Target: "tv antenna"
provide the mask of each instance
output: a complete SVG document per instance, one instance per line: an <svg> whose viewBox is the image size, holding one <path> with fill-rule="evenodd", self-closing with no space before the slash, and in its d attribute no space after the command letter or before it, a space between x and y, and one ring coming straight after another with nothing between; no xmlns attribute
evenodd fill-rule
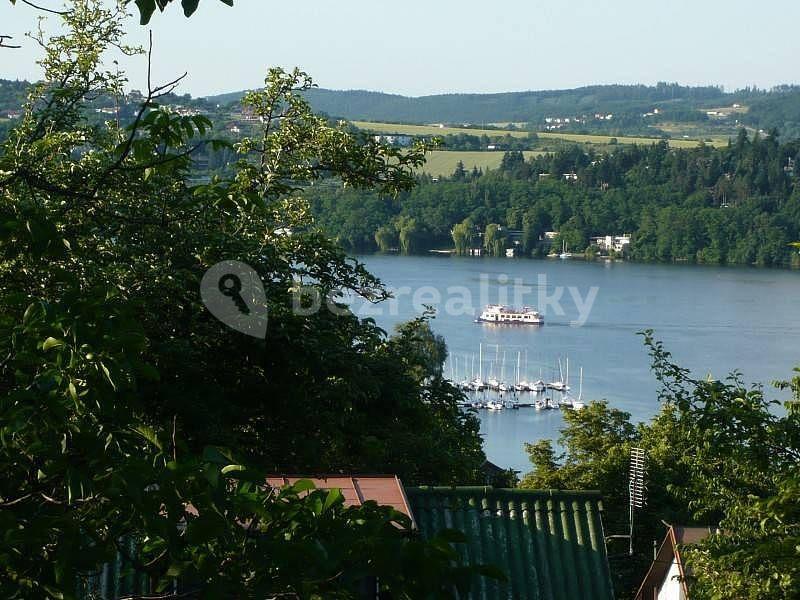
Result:
<svg viewBox="0 0 800 600"><path fill-rule="evenodd" d="M634 555L633 541L634 535L634 515L636 510L642 508L647 505L647 488L645 480L647 471L646 458L646 453L643 448L633 447L631 451L629 474L629 483L628 487L629 497L629 533L626 535L612 535L606 537L606 541L613 539L627 539L629 542L628 556Z"/></svg>
<svg viewBox="0 0 800 600"><path fill-rule="evenodd" d="M645 481L646 469L646 453L644 449L635 447L631 449L631 456L629 478L629 556L633 555L633 546L634 514L635 510L643 508L647 503L646 495L647 489Z"/></svg>

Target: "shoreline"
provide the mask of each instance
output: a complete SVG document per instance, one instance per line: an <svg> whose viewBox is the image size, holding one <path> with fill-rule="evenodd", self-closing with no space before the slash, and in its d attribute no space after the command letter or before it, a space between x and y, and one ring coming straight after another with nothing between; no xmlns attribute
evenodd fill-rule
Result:
<svg viewBox="0 0 800 600"><path fill-rule="evenodd" d="M393 249L386 251L374 251L370 252L358 251L346 251L351 256L385 256L408 257L432 257L483 260L487 259L508 260L557 261L567 263L573 261L577 261L585 263L626 263L642 265L685 266L723 268L742 268L766 270L800 271L800 263L796 265L789 264L777 265L760 265L756 263L722 263L700 262L691 261L687 259L671 261L643 260L628 258L613 258L606 256L587 257L583 254L574 254L568 259L560 259L558 254L538 257L530 256L516 256L512 257L480 255L458 255L455 249L431 249L420 253L404 254L397 249Z"/></svg>

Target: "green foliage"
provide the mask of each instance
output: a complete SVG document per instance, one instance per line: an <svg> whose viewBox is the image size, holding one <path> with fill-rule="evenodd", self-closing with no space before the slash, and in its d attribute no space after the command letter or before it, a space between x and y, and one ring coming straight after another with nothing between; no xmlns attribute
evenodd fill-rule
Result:
<svg viewBox="0 0 800 600"><path fill-rule="evenodd" d="M470 249L474 247L475 239L475 235L474 227L468 218L454 225L451 233L457 255L462 256L466 255Z"/></svg>
<svg viewBox="0 0 800 600"><path fill-rule="evenodd" d="M491 223L486 226L483 238L483 247L487 255L492 256L504 256L508 241L501 226L495 223Z"/></svg>
<svg viewBox="0 0 800 600"><path fill-rule="evenodd" d="M167 6L175 0L133 0L137 7L140 13L140 23L144 25L148 24L157 7L162 13ZM199 0L181 0L181 6L186 17L190 17L197 9L199 5ZM218 0L229 6L233 6L233 0ZM125 0L125 4L129 4L132 0Z"/></svg>
<svg viewBox="0 0 800 600"><path fill-rule="evenodd" d="M429 342L420 323L389 337L370 320L360 320L342 306L303 317L292 310L292 291L309 284L327 299L346 289L378 301L387 295L381 284L320 231L300 193L310 182L329 177L391 195L414 184L411 169L422 160L422 148L402 152L363 140L345 128L314 115L297 91L313 85L301 71L270 70L263 89L244 100L261 119L259 137L242 139L234 146L209 138L211 124L204 116L177 116L158 102L174 87L151 84L129 125L88 122L88 104L102 94L121 93L125 76L101 68L124 43L121 11L105 10L100 2L78 0L63 15L63 32L47 42L42 83L32 87L24 118L12 129L0 155L0 440L0 596L7 598L72 598L99 566L123 551L135 572L169 592L177 580L208 597L354 597L364 579L375 575L395 598L445 597L472 574L449 568L453 549L442 539L426 544L399 531L405 518L384 507L344 508L338 492L266 489L265 472L391 472L409 484L477 481L483 458L476 419L457 410L458 391L440 377L441 367L419 349ZM199 301L199 282L209 267L227 258L248 262L264 280L271 322L264 340L237 334L214 319ZM237 152L230 175L197 186L190 181L194 155L205 146Z"/></svg>
<svg viewBox="0 0 800 600"><path fill-rule="evenodd" d="M608 407L605 402L593 402L584 410L565 413L566 426L559 441L565 452L557 453L548 440L527 446L534 470L523 478L522 487L552 487L602 490L607 508L606 531L622 534L627 528L627 473L631 447L645 448L648 461L648 505L636 515L636 556L611 563L620 597L632 596L650 563L650 542L663 536L662 520L677 525L701 524L721 528L721 533L685 552L693 574L692 598L758 598L795 597L800 587L798 577L800 522L796 468L800 455L797 403L800 377L782 386L792 388L795 400L784 415L777 408L778 402L767 400L761 387L747 388L735 373L726 381L692 379L686 370L674 365L669 354L648 333L646 339L651 351L655 373L661 383L662 410L649 424L631 425L628 414Z"/></svg>
<svg viewBox="0 0 800 600"><path fill-rule="evenodd" d="M424 247L448 246L456 225L468 220L481 230L493 223L509 229L522 229L524 250L528 255L540 251L540 239L545 231L558 231L568 244L572 251L583 252L592 236L633 234L628 256L634 260L728 264L791 265L797 254L788 244L800 237L800 191L797 186L798 173L785 170L790 158L800 165L800 141L780 144L774 136L749 138L746 133L728 148L671 149L664 143L651 146L619 146L606 155L576 147L526 160L517 152L506 153L500 169L466 179L432 182L423 178L420 186L401 194L395 204L379 204L377 195L330 187L309 190L313 212L334 236L369 240L380 226L401 219L414 218ZM566 180L562 175L574 173L578 180ZM361 250L375 247L371 242Z"/></svg>

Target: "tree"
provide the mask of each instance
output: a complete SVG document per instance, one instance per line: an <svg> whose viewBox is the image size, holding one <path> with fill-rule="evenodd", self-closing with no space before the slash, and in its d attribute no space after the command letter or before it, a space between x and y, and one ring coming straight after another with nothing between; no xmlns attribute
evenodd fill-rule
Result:
<svg viewBox="0 0 800 600"><path fill-rule="evenodd" d="M473 245L474 239L474 235L473 226L471 220L465 218L465 220L455 225L452 230L452 236L456 252L457 255L462 256L466 255Z"/></svg>
<svg viewBox="0 0 800 600"><path fill-rule="evenodd" d="M452 178L457 181L463 181L466 177L466 171L463 162L459 160L453 173Z"/></svg>
<svg viewBox="0 0 800 600"><path fill-rule="evenodd" d="M397 233L392 226L381 226L376 232L374 237L379 250L382 252L386 252L397 246Z"/></svg>
<svg viewBox="0 0 800 600"><path fill-rule="evenodd" d="M662 383L660 413L648 424L631 425L628 414L594 401L584 410L564 413L566 424L559 441L564 454L557 454L548 440L527 447L534 469L522 480L522 487L553 487L602 490L607 508L606 531L623 532L627 526L627 473L631 446L645 448L648 467L648 505L637 514L634 556L611 564L621 596L633 595L650 563L650 542L662 533L661 520L682 525L695 523L719 528L720 532L685 553L693 575L692 598L754 598L797 597L800 520L796 469L800 455L800 438L798 424L799 376L780 386L792 389L793 399L783 416L775 411L776 402L767 400L760 385L747 389L735 373L726 382L692 379L687 370L673 364L669 353L646 332L657 379Z"/></svg>
<svg viewBox="0 0 800 600"><path fill-rule="evenodd" d="M243 102L260 118L260 136L241 140L232 174L198 186L188 180L194 154L204 147L229 147L211 136L205 117L182 117L157 104L178 82L149 86L130 123L87 123L89 100L122 93L124 76L102 68L115 49L124 49L123 13L91 0L75 0L61 15L65 32L45 41L42 83L33 86L23 119L11 132L0 154L0 355L0 536L0 596L11 598L72 597L86 576L123 551L132 569L168 593L176 581L218 597L352 597L365 577L376 575L387 590L401 597L424 597L462 586L462 574L448 567L453 555L447 542L424 543L400 534L403 517L384 507L345 508L337 492L309 491L306 483L283 491L265 488L265 472L390 471L412 482L450 483L476 479L483 458L475 419L457 410L458 392L413 350L412 330L389 338L371 321L359 319L335 301L340 290L352 290L376 301L387 296L380 283L318 229L300 192L308 182L327 177L393 194L414 184L411 166L422 164L423 149L397 150L367 141L313 113L300 93L313 85L302 71L270 70L263 90L248 94ZM266 335L254 338L234 331L215 319L200 302L199 283L211 265L234 258L247 262L262 279L270 317ZM294 310L295 292L311 289L334 308L307 315ZM419 559L442 568L419 570Z"/></svg>
<svg viewBox="0 0 800 600"><path fill-rule="evenodd" d="M420 252L423 248L423 232L416 219L412 218L403 218L398 222L400 246L402 254L412 254Z"/></svg>
<svg viewBox="0 0 800 600"><path fill-rule="evenodd" d="M490 223L486 228L484 235L483 242L484 248L489 256L504 256L507 243L507 239L503 233L503 230L501 226L495 223Z"/></svg>

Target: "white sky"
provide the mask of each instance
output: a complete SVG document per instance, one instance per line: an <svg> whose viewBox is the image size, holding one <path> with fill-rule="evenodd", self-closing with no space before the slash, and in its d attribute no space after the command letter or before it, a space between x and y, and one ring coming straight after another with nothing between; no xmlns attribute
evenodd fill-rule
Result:
<svg viewBox="0 0 800 600"><path fill-rule="evenodd" d="M366 89L413 95L454 92L488 92L568 88L599 83L646 83L669 80L692 85L719 84L731 89L755 84L761 87L800 81L797 69L800 44L800 2L771 0L755 3L742 0L606 0L498 0L492 3L469 0L407 0L389 3L384 0L291 0L236 0L232 9L215 0L201 0L197 14L185 20L178 0L164 13L153 16L156 78L166 79L189 70L189 76L180 91L199 96L259 86L268 65L299 66L311 74L320 86L335 89ZM37 47L22 35L35 27L35 11L27 6L0 0L0 34L14 35L22 50L0 50L0 78L38 78ZM144 62L126 63L133 87L141 87ZM133 41L144 42L147 31L133 18L129 29ZM59 7L61 2L38 0L41 5Z"/></svg>

